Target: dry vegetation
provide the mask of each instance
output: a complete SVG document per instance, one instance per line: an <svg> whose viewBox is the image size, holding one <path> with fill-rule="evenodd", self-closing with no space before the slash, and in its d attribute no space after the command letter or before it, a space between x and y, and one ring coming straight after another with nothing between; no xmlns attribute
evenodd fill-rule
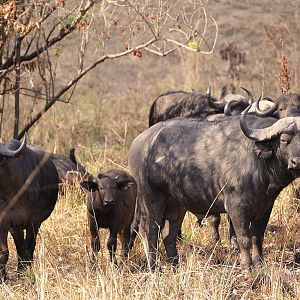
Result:
<svg viewBox="0 0 300 300"><path fill-rule="evenodd" d="M230 251L227 235L227 221L223 218L221 228L222 242L214 247L210 242L210 228L205 224L202 229L195 226L195 219L191 214L184 221L184 239L179 246L181 262L176 270L164 263L164 250L161 246L161 266L152 274L148 269L144 243L140 240L131 254L130 262L126 265L120 261L118 269L109 263L106 247L106 231L102 232L102 249L97 270L91 271L89 260L89 234L86 222L85 195L76 187L69 187L65 196L61 196L52 215L43 224L38 238L33 268L20 278L16 274L16 253L10 238L10 257L8 267L9 281L0 287L0 299L241 299L300 299L300 279L299 256L296 264L294 256L300 253L299 200L292 198L293 186L283 191L276 203L265 236L264 250L266 261L261 269L253 271L252 277L245 279L240 272L237 253ZM213 83L216 92L221 85L230 81L252 89L256 96L263 92L271 96L279 95L280 87L278 76L281 51L281 39L285 40L286 55L290 63L288 68L292 73L291 90L298 93L299 77L299 23L300 1L290 1L288 6L285 1L229 1L210 1L208 7L214 13L220 29L218 48L225 42L233 42L248 55L245 65L241 66L239 78L230 78L227 61L223 61L217 48L214 55L204 56L179 51L166 58L159 58L144 54L142 59L132 56L103 64L86 78L79 86L71 104L57 104L30 132L31 143L59 153L68 153L70 147L77 145L77 158L93 173L115 167L126 167L127 161L126 155L131 142L147 125L147 114L151 103L160 92L172 87L204 91L209 82ZM61 67L65 72L73 65L70 59L61 59Z"/></svg>

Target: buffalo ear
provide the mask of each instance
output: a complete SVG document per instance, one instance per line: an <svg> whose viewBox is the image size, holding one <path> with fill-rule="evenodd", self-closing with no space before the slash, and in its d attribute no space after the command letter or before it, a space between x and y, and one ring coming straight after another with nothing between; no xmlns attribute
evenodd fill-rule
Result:
<svg viewBox="0 0 300 300"><path fill-rule="evenodd" d="M117 188L122 191L124 191L130 188L136 184L132 181L128 180L129 181L125 181L119 182L117 184Z"/></svg>
<svg viewBox="0 0 300 300"><path fill-rule="evenodd" d="M262 159L267 159L271 157L273 153L273 149L271 144L269 143L271 142L255 142L254 151L255 154L259 157L264 158Z"/></svg>
<svg viewBox="0 0 300 300"><path fill-rule="evenodd" d="M97 191L98 189L98 184L96 182L92 181L84 181L80 183L81 187L88 191L93 192Z"/></svg>
<svg viewBox="0 0 300 300"><path fill-rule="evenodd" d="M101 178L107 177L104 173L99 173L97 176L98 179L103 179Z"/></svg>

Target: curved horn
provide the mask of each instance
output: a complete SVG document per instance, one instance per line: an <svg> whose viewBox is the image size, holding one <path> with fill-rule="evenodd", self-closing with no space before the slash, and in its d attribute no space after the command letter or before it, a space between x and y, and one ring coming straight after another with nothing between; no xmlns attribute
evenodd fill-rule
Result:
<svg viewBox="0 0 300 300"><path fill-rule="evenodd" d="M212 98L214 97L211 97L211 85L209 85L206 95L208 107L209 105L212 108L220 110L221 109L223 110L225 106L225 103L221 101L217 101Z"/></svg>
<svg viewBox="0 0 300 300"><path fill-rule="evenodd" d="M249 105L245 111L241 114L240 121L240 125L241 129L245 135L249 138L257 141L261 141L270 140L274 138L280 134L284 131L291 131L295 125L296 121L294 117L289 117L281 119L277 121L269 127L261 129L255 129L249 128L246 124L246 116L248 112L251 107L251 105Z"/></svg>
<svg viewBox="0 0 300 300"><path fill-rule="evenodd" d="M274 105L265 110L261 110L259 106L261 98L261 96L256 102L255 110L256 114L257 115L261 117L265 117L270 116L275 112L277 108L277 104L275 103L274 102L271 98L267 97L263 97L262 99L267 100L273 103L274 103Z"/></svg>
<svg viewBox="0 0 300 300"><path fill-rule="evenodd" d="M248 104L252 104L253 102L253 97L250 91L243 87L239 87L246 92L249 98L248 99Z"/></svg>
<svg viewBox="0 0 300 300"><path fill-rule="evenodd" d="M238 104L239 102L240 101L232 100L228 102L227 102L224 109L224 115L227 116L232 116L232 107Z"/></svg>
<svg viewBox="0 0 300 300"><path fill-rule="evenodd" d="M15 158L21 155L22 151L26 148L27 140L27 133L25 133L24 136L23 140L20 146L17 150L12 150L8 149L7 145L0 145L0 155L1 155L8 158Z"/></svg>

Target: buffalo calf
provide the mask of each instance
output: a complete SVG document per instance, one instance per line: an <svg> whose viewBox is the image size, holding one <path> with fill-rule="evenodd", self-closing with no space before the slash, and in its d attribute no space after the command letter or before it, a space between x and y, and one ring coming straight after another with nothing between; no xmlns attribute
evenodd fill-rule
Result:
<svg viewBox="0 0 300 300"><path fill-rule="evenodd" d="M88 216L88 220L91 236L91 245L93 253L93 263L100 248L100 243L99 228L108 228L110 233L107 245L110 255L110 260L115 262L115 253L117 245L117 235L120 234L122 246L122 253L125 258L128 257L130 234L130 228L134 213L135 207L137 189L135 180L128 174L125 171L117 169L113 169L104 173L100 173L93 181L90 180L81 182L81 186L88 191L88 200L87 204Z"/></svg>

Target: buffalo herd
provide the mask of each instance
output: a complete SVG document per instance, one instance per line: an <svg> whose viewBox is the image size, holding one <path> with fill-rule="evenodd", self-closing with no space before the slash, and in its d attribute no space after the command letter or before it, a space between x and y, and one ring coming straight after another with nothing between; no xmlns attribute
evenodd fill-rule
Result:
<svg viewBox="0 0 300 300"><path fill-rule="evenodd" d="M220 238L218 229L221 213L227 213L230 226L229 232L232 243L239 249L242 269L248 270L262 262L264 233L275 201L280 191L300 175L300 95L292 93L283 94L273 101L270 97L260 97L256 102L249 91L243 88L243 95L222 93L218 100L212 97L210 86L205 94L172 89L160 95L153 103L149 111L149 127L134 139L128 153L128 172L120 169L112 169L94 176L88 173L82 165L77 162L72 148L68 157L46 152L27 144L27 135L22 142L13 139L6 144L0 144L0 171L2 179L0 183L0 279L6 280L6 265L9 253L7 240L8 232L12 235L18 253L18 273L32 262L38 232L41 224L53 211L59 193L64 193L63 183L79 184L87 196L87 217L91 236L92 264L96 265L97 254L100 249L100 228L109 228L109 238L107 244L111 261L116 263L115 255L118 234L121 239L123 257L127 259L138 231L144 231L148 244L150 268L156 268L158 239L162 235L168 262L178 264L177 240L181 235L181 227L186 211L193 213L201 224L203 217L210 217L213 222L213 238L216 243Z"/></svg>

